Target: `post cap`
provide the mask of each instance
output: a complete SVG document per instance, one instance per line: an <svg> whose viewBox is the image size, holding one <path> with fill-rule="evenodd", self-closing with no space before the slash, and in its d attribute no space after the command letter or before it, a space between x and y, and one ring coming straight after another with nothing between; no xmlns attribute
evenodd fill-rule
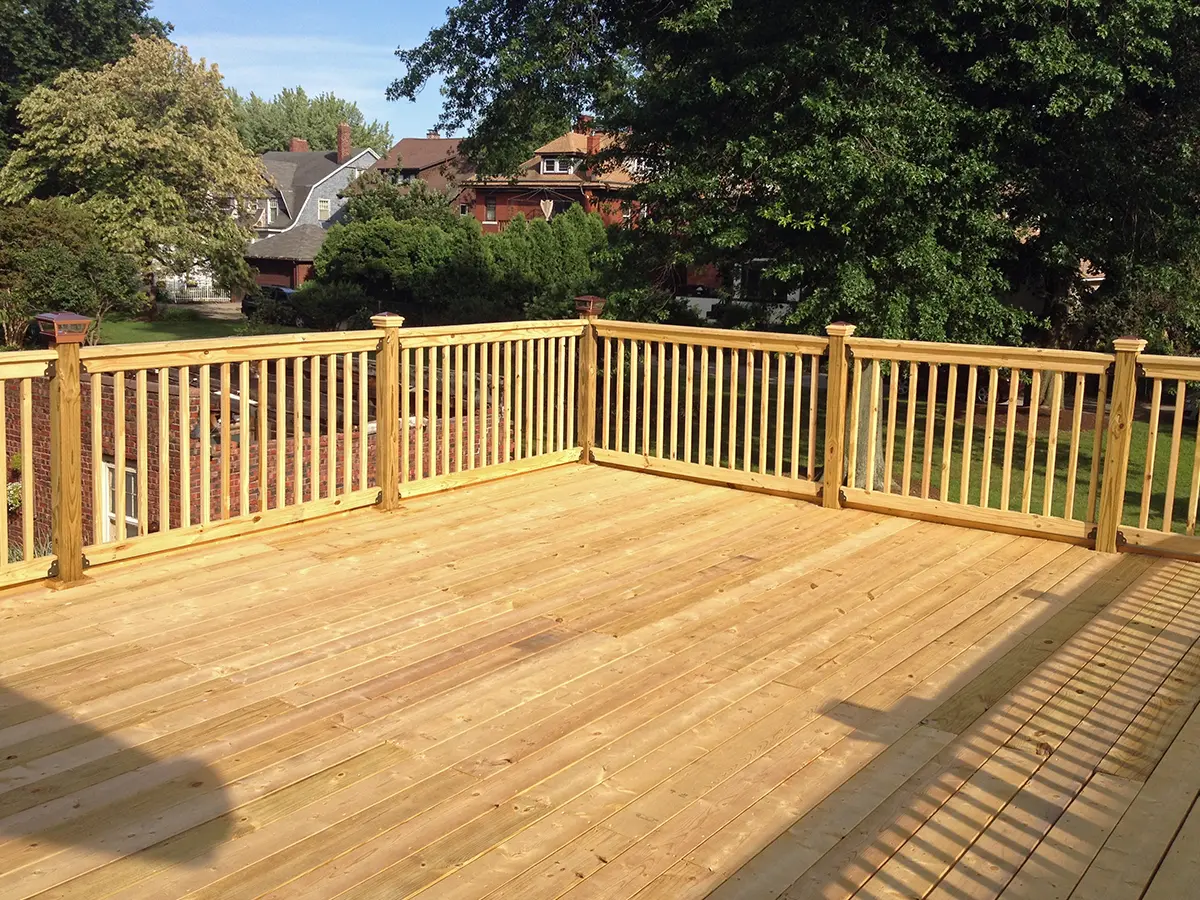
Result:
<svg viewBox="0 0 1200 900"><path fill-rule="evenodd" d="M405 320L403 316L388 312L373 315L371 318L372 325L377 328L398 328L402 326Z"/></svg>
<svg viewBox="0 0 1200 900"><path fill-rule="evenodd" d="M855 325L843 322L835 322L827 325L826 329L827 335L832 336L847 337L853 335L856 327Z"/></svg>
<svg viewBox="0 0 1200 900"><path fill-rule="evenodd" d="M595 295L583 295L575 297L576 312L580 318L592 318L599 317L602 313L606 303L606 299Z"/></svg>
<svg viewBox="0 0 1200 900"><path fill-rule="evenodd" d="M1114 350L1121 352L1128 352L1139 353L1143 351L1147 345L1146 340L1131 336L1125 336L1114 339L1113 344Z"/></svg>
<svg viewBox="0 0 1200 900"><path fill-rule="evenodd" d="M78 344L84 342L92 319L75 313L61 311L36 315L39 332L42 336L48 338L53 344Z"/></svg>

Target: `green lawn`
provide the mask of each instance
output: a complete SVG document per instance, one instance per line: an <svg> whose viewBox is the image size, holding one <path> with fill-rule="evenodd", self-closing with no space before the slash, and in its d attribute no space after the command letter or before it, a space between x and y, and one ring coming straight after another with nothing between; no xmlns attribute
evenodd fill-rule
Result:
<svg viewBox="0 0 1200 900"><path fill-rule="evenodd" d="M244 319L207 318L194 309L168 307L155 320L110 318L103 322L100 329L100 343L109 344L232 337L252 333L263 333L262 326L256 326L254 332ZM265 333L288 333L303 330L282 326L267 326Z"/></svg>

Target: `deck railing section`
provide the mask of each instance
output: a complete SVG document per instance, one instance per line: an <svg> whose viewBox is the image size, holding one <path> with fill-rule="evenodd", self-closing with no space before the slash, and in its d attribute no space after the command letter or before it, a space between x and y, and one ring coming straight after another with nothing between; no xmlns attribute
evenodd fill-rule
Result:
<svg viewBox="0 0 1200 900"><path fill-rule="evenodd" d="M82 428L90 444L90 521L84 523L86 560L95 564L374 503L378 496L374 476L375 357L381 342L379 330L83 348L81 352L85 398Z"/></svg>
<svg viewBox="0 0 1200 900"><path fill-rule="evenodd" d="M598 428L593 455L597 462L816 499L818 495L816 476L823 452L820 419L821 358L830 344L826 338L627 323L594 319L596 338Z"/></svg>
<svg viewBox="0 0 1200 900"><path fill-rule="evenodd" d="M1144 355L1144 341L1119 338L1112 354L855 338L853 325L833 324L822 337L629 323L597 319L404 329L402 318L382 313L369 331L80 348L78 344L0 356L0 382L7 406L0 427L9 473L9 517L0 534L0 585L56 573L66 584L81 578L87 566L368 505L394 510L404 497L581 460L899 515L1072 541L1110 552L1122 548L1200 558L1196 532L1200 501L1200 359Z"/></svg>
<svg viewBox="0 0 1200 900"><path fill-rule="evenodd" d="M579 459L581 451L577 431L577 402L579 347L587 325L579 320L505 323L491 325L404 329L400 335L400 495L410 496Z"/></svg>
<svg viewBox="0 0 1200 900"><path fill-rule="evenodd" d="M47 464L50 442L47 434L35 435L34 394L48 395L51 374L57 357L53 351L31 351L0 354L0 394L5 404L0 420L0 451L4 452L3 467L5 475L5 517L0 532L0 584L8 584L45 576L54 561L51 513L53 500L47 483L39 483L39 461Z"/></svg>
<svg viewBox="0 0 1200 900"><path fill-rule="evenodd" d="M956 521L1085 541L1096 520L1102 442L1112 356L1106 354L852 338L846 340L850 358L845 496L849 505L889 511L926 512L945 521Z"/></svg>

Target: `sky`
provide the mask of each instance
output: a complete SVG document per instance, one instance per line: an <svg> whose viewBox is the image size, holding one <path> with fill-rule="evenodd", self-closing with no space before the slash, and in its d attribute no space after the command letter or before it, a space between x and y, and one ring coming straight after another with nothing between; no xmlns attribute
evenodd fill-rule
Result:
<svg viewBox="0 0 1200 900"><path fill-rule="evenodd" d="M153 15L174 25L172 40L187 47L193 59L203 58L218 65L226 83L245 95L253 92L269 98L285 87L302 86L311 95L328 91L357 103L367 119L388 122L393 137L422 136L435 124L442 101L435 85L428 85L416 102L387 100L384 95L389 84L403 72L394 54L397 47L412 47L421 42L431 28L443 22L446 0L365 0L345 4L305 0L153 0Z"/></svg>

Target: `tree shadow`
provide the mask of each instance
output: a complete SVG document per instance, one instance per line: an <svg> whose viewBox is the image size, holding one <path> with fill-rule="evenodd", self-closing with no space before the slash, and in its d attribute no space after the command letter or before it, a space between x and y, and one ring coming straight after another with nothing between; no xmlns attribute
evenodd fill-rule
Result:
<svg viewBox="0 0 1200 900"><path fill-rule="evenodd" d="M233 830L230 799L222 776L210 766L186 755L186 742L178 734L152 739L141 748L16 690L0 684L0 885L29 865L38 863L38 871L55 868L54 855L72 848L117 859L134 853L159 863L202 865ZM203 823L191 842L166 839Z"/></svg>

